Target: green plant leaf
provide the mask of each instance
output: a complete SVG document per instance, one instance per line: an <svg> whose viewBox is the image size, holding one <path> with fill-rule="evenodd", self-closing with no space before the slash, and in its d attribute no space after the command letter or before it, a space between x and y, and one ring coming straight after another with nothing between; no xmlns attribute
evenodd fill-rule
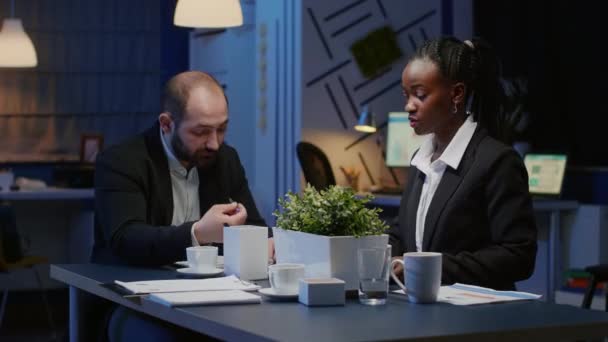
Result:
<svg viewBox="0 0 608 342"><path fill-rule="evenodd" d="M300 195L289 192L283 197L278 199L279 209L272 213L277 219L276 225L280 228L327 236L363 236L384 234L388 227L379 217L379 213L383 210L377 208L369 208L365 205L374 197L370 195L357 197L351 188L346 188L338 186L332 186L325 190L317 191L309 183Z"/></svg>

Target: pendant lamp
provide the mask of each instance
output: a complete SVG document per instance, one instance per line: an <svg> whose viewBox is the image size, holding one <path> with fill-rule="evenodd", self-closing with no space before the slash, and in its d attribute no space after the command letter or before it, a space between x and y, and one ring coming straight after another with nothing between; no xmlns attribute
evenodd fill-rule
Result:
<svg viewBox="0 0 608 342"><path fill-rule="evenodd" d="M174 22L175 26L201 28L218 28L239 26L243 24L243 16L239 0L178 0L174 16Z"/></svg>
<svg viewBox="0 0 608 342"><path fill-rule="evenodd" d="M11 14L10 18L5 18L2 24L2 28L0 32L0 67L33 67L37 66L37 57L35 48L31 40L24 30L21 19L15 18L14 13L14 0L11 0Z"/></svg>

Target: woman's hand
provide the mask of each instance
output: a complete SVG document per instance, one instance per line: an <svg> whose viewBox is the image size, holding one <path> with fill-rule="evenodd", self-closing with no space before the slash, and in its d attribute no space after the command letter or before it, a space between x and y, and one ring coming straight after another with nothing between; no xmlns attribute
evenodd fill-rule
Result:
<svg viewBox="0 0 608 342"><path fill-rule="evenodd" d="M403 265L400 263L394 263L392 267L393 271L398 278L401 278L403 274ZM403 257L401 256L396 256L391 259L393 260L402 260Z"/></svg>

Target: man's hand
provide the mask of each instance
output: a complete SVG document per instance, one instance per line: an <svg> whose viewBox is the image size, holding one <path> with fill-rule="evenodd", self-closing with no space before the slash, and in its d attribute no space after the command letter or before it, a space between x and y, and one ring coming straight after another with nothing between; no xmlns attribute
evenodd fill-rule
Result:
<svg viewBox="0 0 608 342"><path fill-rule="evenodd" d="M203 216L200 220L194 223L194 234L199 244L214 243L223 243L223 230L224 224L233 225L241 225L245 223L247 217L247 213L245 208L242 204L234 202L229 204L220 204L212 206Z"/></svg>
<svg viewBox="0 0 608 342"><path fill-rule="evenodd" d="M268 254L269 262L273 264L276 262L275 255L274 240L273 238L269 238L268 241Z"/></svg>

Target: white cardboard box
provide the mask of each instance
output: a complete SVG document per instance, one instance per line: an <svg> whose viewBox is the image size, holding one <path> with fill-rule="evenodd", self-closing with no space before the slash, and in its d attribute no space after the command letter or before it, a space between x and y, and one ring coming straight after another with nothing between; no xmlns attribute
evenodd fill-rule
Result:
<svg viewBox="0 0 608 342"><path fill-rule="evenodd" d="M299 302L308 306L326 306L345 305L345 281L335 278L306 278L299 281Z"/></svg>
<svg viewBox="0 0 608 342"><path fill-rule="evenodd" d="M235 275L243 280L267 279L268 253L268 227L242 225L244 226L238 226L224 227L224 273L227 275Z"/></svg>

